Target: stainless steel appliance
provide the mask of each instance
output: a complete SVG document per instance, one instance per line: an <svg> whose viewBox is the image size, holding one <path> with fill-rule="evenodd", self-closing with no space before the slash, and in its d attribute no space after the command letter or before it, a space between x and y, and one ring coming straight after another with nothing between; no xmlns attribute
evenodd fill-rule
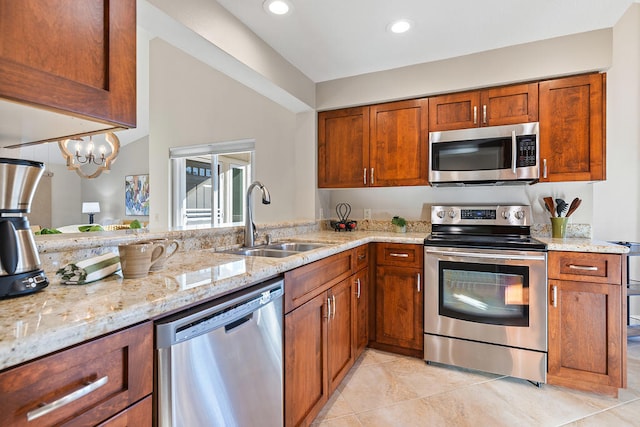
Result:
<svg viewBox="0 0 640 427"><path fill-rule="evenodd" d="M44 163L18 159L0 158L0 299L33 293L46 287L49 283L42 269L34 238L27 217L23 215L30 212L31 202L39 181L44 171Z"/></svg>
<svg viewBox="0 0 640 427"><path fill-rule="evenodd" d="M283 335L282 324L283 320L282 301L284 283L282 279L275 279L257 286L199 306L157 322L156 327L157 371L157 426L164 427L281 426L283 422Z"/></svg>
<svg viewBox="0 0 640 427"><path fill-rule="evenodd" d="M437 132L430 132L429 137L429 182L433 186L495 185L500 184L524 184L536 182L539 178L539 122L532 122L514 125L496 126Z"/></svg>
<svg viewBox="0 0 640 427"><path fill-rule="evenodd" d="M432 206L432 233L425 240L425 341L425 360L517 377L540 383L546 382L547 358L547 262L546 245L532 238L530 234L531 208L527 206Z"/></svg>

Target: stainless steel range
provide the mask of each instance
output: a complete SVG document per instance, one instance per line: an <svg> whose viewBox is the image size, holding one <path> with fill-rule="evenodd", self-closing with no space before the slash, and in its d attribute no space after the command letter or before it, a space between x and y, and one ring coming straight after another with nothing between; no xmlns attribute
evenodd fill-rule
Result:
<svg viewBox="0 0 640 427"><path fill-rule="evenodd" d="M532 217L530 206L476 205L472 206L432 206L432 232L425 240L425 346L424 357L427 362L436 362L526 379L538 383L546 383L547 357L547 256L545 244L531 237L530 228Z"/></svg>

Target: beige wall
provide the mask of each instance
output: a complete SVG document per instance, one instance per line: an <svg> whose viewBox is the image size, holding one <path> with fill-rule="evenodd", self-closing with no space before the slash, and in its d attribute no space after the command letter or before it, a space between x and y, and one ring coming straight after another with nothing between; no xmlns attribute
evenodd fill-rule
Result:
<svg viewBox="0 0 640 427"><path fill-rule="evenodd" d="M151 41L150 56L150 105L149 168L153 192L151 209L151 226L159 228L169 225L170 202L169 147L193 145L255 138L256 146L254 178L264 183L270 191L272 202L268 207L255 202L255 223L261 223L313 218L313 206L307 206L307 200L313 197L315 185L315 169L308 166L311 162L315 131L315 115L310 113L295 114L159 39ZM303 195L308 190L310 195Z"/></svg>
<svg viewBox="0 0 640 427"><path fill-rule="evenodd" d="M607 69L611 64L611 47L612 33L611 28L503 48L470 55L353 77L318 83L316 97L316 108L321 110L450 92L539 79L549 77Z"/></svg>

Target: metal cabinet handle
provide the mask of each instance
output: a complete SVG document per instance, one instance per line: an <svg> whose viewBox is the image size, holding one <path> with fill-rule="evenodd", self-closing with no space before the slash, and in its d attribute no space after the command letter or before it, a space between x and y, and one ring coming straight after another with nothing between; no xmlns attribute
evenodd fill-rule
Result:
<svg viewBox="0 0 640 427"><path fill-rule="evenodd" d="M547 178L548 177L547 170L547 158L543 159L543 178Z"/></svg>
<svg viewBox="0 0 640 427"><path fill-rule="evenodd" d="M558 286L554 285L552 287L552 300L551 302L553 307L557 307L557 287Z"/></svg>
<svg viewBox="0 0 640 427"><path fill-rule="evenodd" d="M374 183L374 169L372 166L371 171L371 177L370 182L372 186Z"/></svg>
<svg viewBox="0 0 640 427"><path fill-rule="evenodd" d="M366 259L366 254L360 254L362 255L358 255L358 260L362 260Z"/></svg>
<svg viewBox="0 0 640 427"><path fill-rule="evenodd" d="M364 186L365 185L367 185L367 168L364 168L363 175Z"/></svg>
<svg viewBox="0 0 640 427"><path fill-rule="evenodd" d="M596 266L586 266L570 264L568 265L569 269L581 270L590 271L598 271L598 267Z"/></svg>
<svg viewBox="0 0 640 427"><path fill-rule="evenodd" d="M336 294L332 295L333 303L333 314L332 318L335 319L336 311L336 304L335 299L335 295Z"/></svg>
<svg viewBox="0 0 640 427"><path fill-rule="evenodd" d="M417 292L420 293L421 291L421 275L419 272L417 275Z"/></svg>
<svg viewBox="0 0 640 427"><path fill-rule="evenodd" d="M331 298L329 297L327 297L327 319L330 320L331 318Z"/></svg>
<svg viewBox="0 0 640 427"><path fill-rule="evenodd" d="M409 258L409 254L405 253L390 253L389 255L393 257Z"/></svg>
<svg viewBox="0 0 640 427"><path fill-rule="evenodd" d="M85 386L62 397L48 404L42 402L41 406L31 411L27 412L27 421L32 421L53 411L69 404L91 393L108 383L108 376L105 376L94 382L88 382Z"/></svg>
<svg viewBox="0 0 640 427"><path fill-rule="evenodd" d="M356 295L358 299L360 299L361 293L361 282L359 278L356 279L357 287L357 291Z"/></svg>
<svg viewBox="0 0 640 427"><path fill-rule="evenodd" d="M477 124L477 106L474 106L473 109L473 123L474 125Z"/></svg>
<svg viewBox="0 0 640 427"><path fill-rule="evenodd" d="M483 124L487 124L487 106L485 103L483 106Z"/></svg>

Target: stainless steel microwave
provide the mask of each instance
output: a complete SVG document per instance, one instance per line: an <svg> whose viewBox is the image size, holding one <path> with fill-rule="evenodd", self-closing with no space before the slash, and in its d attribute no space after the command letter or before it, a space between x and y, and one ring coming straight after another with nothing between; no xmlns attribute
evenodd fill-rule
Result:
<svg viewBox="0 0 640 427"><path fill-rule="evenodd" d="M437 132L429 132L429 181L432 186L499 185L504 184L529 184L539 181L539 122L532 122L513 125L496 126Z"/></svg>

